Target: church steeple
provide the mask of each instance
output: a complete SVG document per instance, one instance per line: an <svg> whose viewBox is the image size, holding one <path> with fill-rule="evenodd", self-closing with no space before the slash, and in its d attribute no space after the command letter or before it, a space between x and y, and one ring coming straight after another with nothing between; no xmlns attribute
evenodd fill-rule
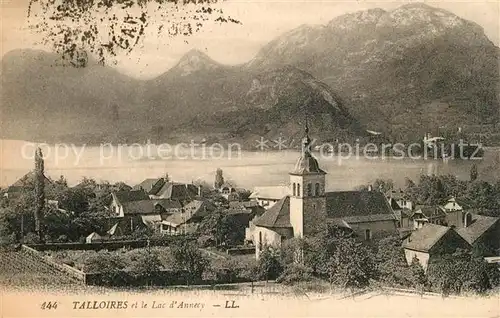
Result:
<svg viewBox="0 0 500 318"><path fill-rule="evenodd" d="M320 168L317 160L313 155L311 150L312 142L309 133L309 124L306 116L305 121L305 135L302 140L302 150L294 169L290 174L290 223L293 229L295 238L305 235L313 234L322 229L326 223L326 207L325 184L325 178L326 172Z"/></svg>
<svg viewBox="0 0 500 318"><path fill-rule="evenodd" d="M310 156L311 154L310 155L311 140L309 136L309 132L308 119L306 115L305 120L305 137L303 138L302 147L303 147L302 150L303 154L306 154Z"/></svg>
<svg viewBox="0 0 500 318"><path fill-rule="evenodd" d="M300 158L298 160L294 169L290 174L298 175L311 174L326 174L319 166L318 161L314 157L311 152L311 145L312 147L311 140L309 134L309 128L308 121L306 115L305 122L305 135L302 141L302 149Z"/></svg>

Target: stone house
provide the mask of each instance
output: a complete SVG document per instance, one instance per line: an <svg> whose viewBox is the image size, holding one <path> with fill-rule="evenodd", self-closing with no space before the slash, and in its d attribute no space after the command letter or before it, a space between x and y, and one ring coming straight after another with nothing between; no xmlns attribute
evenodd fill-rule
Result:
<svg viewBox="0 0 500 318"><path fill-rule="evenodd" d="M167 177L163 178L154 178L146 179L142 182L131 189L134 191L138 191L142 190L152 199L166 199L184 201L190 201L201 197L201 187L193 184L189 184L174 182L170 182Z"/></svg>
<svg viewBox="0 0 500 318"><path fill-rule="evenodd" d="M263 187L255 187L248 199L258 202L259 205L267 209L271 208L275 203L282 199L285 195L289 194L289 186L267 186Z"/></svg>
<svg viewBox="0 0 500 318"><path fill-rule="evenodd" d="M479 215L469 212L465 212L464 215L463 226L459 227L455 227L457 233L461 236L470 244L472 248L477 248L480 253L484 256L497 256L500 251L500 225L499 218Z"/></svg>
<svg viewBox="0 0 500 318"><path fill-rule="evenodd" d="M470 248L469 243L453 229L454 228L428 223L414 231L406 238L403 244L406 261L410 265L415 257L418 259L424 270L427 270L428 265L431 258L438 255L454 253L457 248L468 249Z"/></svg>

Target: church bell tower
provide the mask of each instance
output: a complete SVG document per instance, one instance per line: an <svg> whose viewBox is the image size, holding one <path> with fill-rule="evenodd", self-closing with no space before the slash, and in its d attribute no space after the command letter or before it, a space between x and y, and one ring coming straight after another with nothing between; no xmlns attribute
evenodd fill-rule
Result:
<svg viewBox="0 0 500 318"><path fill-rule="evenodd" d="M290 222L293 228L295 238L311 235L326 229L326 211L325 180L326 172L320 168L317 159L311 154L311 140L309 136L309 129L306 119L305 136L302 142L302 152L297 162L293 171L289 173L290 179Z"/></svg>

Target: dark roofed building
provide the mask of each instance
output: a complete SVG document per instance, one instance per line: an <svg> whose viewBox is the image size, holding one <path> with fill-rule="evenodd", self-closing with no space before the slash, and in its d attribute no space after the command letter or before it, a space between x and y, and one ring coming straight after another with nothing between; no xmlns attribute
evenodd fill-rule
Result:
<svg viewBox="0 0 500 318"><path fill-rule="evenodd" d="M285 196L268 210L253 223L257 226L269 228L292 228L290 221L290 196Z"/></svg>
<svg viewBox="0 0 500 318"><path fill-rule="evenodd" d="M30 171L20 178L6 189L4 196L8 198L14 198L19 197L26 187L33 186L34 186L34 178L35 176L34 171ZM45 185L46 189L52 185L52 183L50 179L45 176Z"/></svg>
<svg viewBox="0 0 500 318"><path fill-rule="evenodd" d="M133 191L122 191L114 192L114 194L119 202L123 203L128 202L134 201L145 200L149 199L148 195L142 190L137 190Z"/></svg>
<svg viewBox="0 0 500 318"><path fill-rule="evenodd" d="M132 190L141 190L145 191L148 195L153 195L157 193L166 182L165 178L148 178L132 188Z"/></svg>
<svg viewBox="0 0 500 318"><path fill-rule="evenodd" d="M133 187L133 190L141 190L145 191L148 196L152 199L160 199L181 200L179 201L188 200L192 200L196 198L201 197L201 192L199 187L193 184L189 184L173 182L168 181L168 178L150 178L146 179L139 184Z"/></svg>
<svg viewBox="0 0 500 318"><path fill-rule="evenodd" d="M171 235L185 234L194 233L202 219L208 215L211 212L215 210L215 206L207 200L193 200L184 206L182 210L172 213L163 213L161 216L162 219L161 224L161 233Z"/></svg>
<svg viewBox="0 0 500 318"><path fill-rule="evenodd" d="M466 240L472 247L479 248L483 256L490 256L497 255L500 248L500 226L498 217L492 217L473 214L467 211L464 215L464 219L463 226L455 228L458 234Z"/></svg>
<svg viewBox="0 0 500 318"><path fill-rule="evenodd" d="M465 249L469 249L470 245L452 228L434 224L425 224L420 228L412 232L406 239L403 245L405 252L405 256L408 264L411 264L415 257L418 259L424 270L426 270L430 259L434 256L438 255L454 253L458 248Z"/></svg>
<svg viewBox="0 0 500 318"><path fill-rule="evenodd" d="M388 203L386 201L382 193L375 191L343 191L339 192L326 192L326 204L328 216L338 218L338 217L357 216L365 216L370 215L374 216L385 215L389 215L393 216L394 214Z"/></svg>

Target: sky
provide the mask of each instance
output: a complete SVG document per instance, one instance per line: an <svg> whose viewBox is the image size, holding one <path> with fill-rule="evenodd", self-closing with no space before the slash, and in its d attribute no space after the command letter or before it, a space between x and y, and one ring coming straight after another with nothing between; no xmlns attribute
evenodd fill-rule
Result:
<svg viewBox="0 0 500 318"><path fill-rule="evenodd" d="M293 0L271 1L245 0L228 0L221 5L225 14L241 21L242 25L230 24L208 24L200 32L191 37L163 37L159 38L155 35L148 35L144 40L143 46L127 56L119 56L116 68L121 72L137 78L151 78L159 75L175 65L182 56L191 49L197 49L204 52L218 62L231 65L243 63L252 59L261 47L279 35L303 24L325 24L337 16L347 13L374 8L381 8L385 10L391 10L409 2L405 1L335 1ZM0 0L2 9L0 31L2 36L1 47L2 56L10 50L21 48L35 48L34 43L39 35L26 29L28 0ZM498 46L500 39L500 1L442 1L436 2L424 1L429 5L447 10L463 18L475 22L484 28L485 34Z"/></svg>

